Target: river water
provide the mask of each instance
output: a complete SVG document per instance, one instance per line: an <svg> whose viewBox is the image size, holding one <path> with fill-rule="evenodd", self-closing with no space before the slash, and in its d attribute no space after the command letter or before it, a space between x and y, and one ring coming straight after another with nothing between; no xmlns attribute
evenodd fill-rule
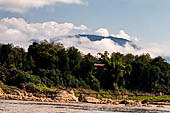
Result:
<svg viewBox="0 0 170 113"><path fill-rule="evenodd" d="M9 100L0 100L0 113L170 113L170 109L168 108L149 107L127 107L124 105L115 106L90 104L72 103L74 104L66 103L45 102L39 102L27 101Z"/></svg>

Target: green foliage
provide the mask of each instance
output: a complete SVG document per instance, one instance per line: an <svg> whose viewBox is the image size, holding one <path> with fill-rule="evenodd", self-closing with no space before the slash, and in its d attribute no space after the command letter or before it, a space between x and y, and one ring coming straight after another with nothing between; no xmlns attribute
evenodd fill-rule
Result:
<svg viewBox="0 0 170 113"><path fill-rule="evenodd" d="M62 87L84 88L88 89L92 89L98 91L102 89L109 90L120 93L129 90L133 91L150 92L161 92L169 94L170 90L170 64L165 61L162 57L151 58L149 54L136 55L128 54L124 55L120 53L113 52L110 56L107 51L103 54L99 53L99 55L97 58L89 54L85 55L81 54L79 50L74 47L64 48L62 44L58 43L59 44L49 43L45 40L38 43L34 42L29 47L27 53L23 48L15 47L11 44L0 44L0 76L1 86L5 89L11 89L7 86L13 86L20 87L25 85L31 87L33 87L38 90L48 90L48 88L61 86ZM95 68L94 64L99 64Z"/></svg>
<svg viewBox="0 0 170 113"><path fill-rule="evenodd" d="M1 80L0 82L0 89L1 87L3 91L7 93L10 92L11 92L12 88L16 88L17 87L5 85Z"/></svg>
<svg viewBox="0 0 170 113"><path fill-rule="evenodd" d="M26 83L25 86L26 88L30 88L36 91L45 91L43 92L50 91L56 91L56 88L50 88L44 85L38 85L31 83Z"/></svg>
<svg viewBox="0 0 170 113"><path fill-rule="evenodd" d="M135 100L144 100L155 101L159 101L157 102L162 101L167 101L165 102L170 101L170 96L169 95L165 95L163 96L143 96L133 97L129 97L126 99Z"/></svg>
<svg viewBox="0 0 170 113"><path fill-rule="evenodd" d="M102 82L103 86L101 86L105 89L108 89L119 90L119 87L124 87L125 85L125 80L124 78L129 75L130 75L132 69L131 65L123 63L122 58L121 60L122 55L119 53L113 53L110 59L107 52L103 53L105 54L100 54L101 56L100 61L105 64L105 65L102 71L100 72L103 72L99 75L101 75L100 80ZM103 79L104 78L106 79Z"/></svg>

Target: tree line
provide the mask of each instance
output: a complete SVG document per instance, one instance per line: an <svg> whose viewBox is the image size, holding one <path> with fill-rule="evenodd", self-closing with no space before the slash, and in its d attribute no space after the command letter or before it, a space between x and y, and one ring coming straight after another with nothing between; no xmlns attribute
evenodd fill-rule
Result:
<svg viewBox="0 0 170 113"><path fill-rule="evenodd" d="M41 86L52 87L62 87L83 88L97 90L103 89L104 90L122 91L125 90L147 92L162 92L168 94L170 90L170 64L166 62L166 60L159 56L155 58L151 58L149 54L135 55L129 54L113 53L109 55L107 51L104 53L99 53L97 57L91 55L90 53L86 55L82 54L79 50L74 47L65 48L62 44L58 43L59 44L50 43L46 41L39 42L41 43L34 42L30 45L27 51L20 47L15 47L11 44L0 44L0 82L1 82L9 86L15 86L19 88L25 87L29 84L33 84ZM103 64L98 66L94 64Z"/></svg>

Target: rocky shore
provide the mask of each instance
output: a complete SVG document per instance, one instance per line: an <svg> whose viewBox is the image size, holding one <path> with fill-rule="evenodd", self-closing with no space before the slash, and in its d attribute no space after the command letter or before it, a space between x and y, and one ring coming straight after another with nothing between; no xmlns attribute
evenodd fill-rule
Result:
<svg viewBox="0 0 170 113"><path fill-rule="evenodd" d="M100 98L100 99L92 97L85 95L81 95L78 97L75 96L73 90L58 90L55 95L54 94L51 98L46 95L48 94L38 93L39 92L33 93L29 93L23 90L19 89L14 89L9 93L5 93L0 87L0 99L7 100L16 100L31 101L48 102L52 102L69 103L81 102L90 103L99 104L114 105L125 104L127 106L147 106L156 105L158 107L164 107L164 105L170 105L170 103L166 102L150 102L146 100L138 101L140 100L120 100L116 99Z"/></svg>
<svg viewBox="0 0 170 113"><path fill-rule="evenodd" d="M62 103L67 102L78 102L78 98L75 96L73 91L59 90L55 96L55 98L53 95L53 98L49 98L45 96L47 95L40 92L40 93L35 92L37 93L29 93L23 90L19 89L14 89L9 93L5 93L0 87L0 99L9 100L17 100L32 101L48 102L64 102Z"/></svg>

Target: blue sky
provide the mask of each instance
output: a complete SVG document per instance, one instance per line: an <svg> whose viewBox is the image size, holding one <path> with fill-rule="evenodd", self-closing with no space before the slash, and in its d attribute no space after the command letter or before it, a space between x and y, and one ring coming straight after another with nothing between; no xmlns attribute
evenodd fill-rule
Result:
<svg viewBox="0 0 170 113"><path fill-rule="evenodd" d="M111 33L117 33L121 29L125 30L128 33L133 36L137 36L139 38L144 41L157 42L164 44L168 44L169 41L170 43L170 13L169 15L170 9L170 0L84 0L84 2L88 2L88 5L57 3L57 2L47 6L45 6L38 8L31 8L21 14L19 13L12 13L8 11L5 11L1 10L0 13L0 17L1 19L5 17L19 17L23 18L28 22L44 22L53 20L59 23L70 22L75 24L76 25L84 24L85 25L92 30L89 32L91 32L96 29L99 28L103 27L108 29Z"/></svg>
<svg viewBox="0 0 170 113"><path fill-rule="evenodd" d="M21 1L15 0L1 0L0 3L0 40L2 42L14 42L21 39L18 37L21 36L26 38L22 40L28 39L28 37L38 37L38 39L47 38L52 37L59 34L76 34L80 33L95 34L118 36L128 36L132 39L136 38L136 37L149 45L158 45L169 50L170 34L170 0L35 0L25 0ZM15 34L17 35L12 39L8 37L10 36ZM124 35L119 34L120 29ZM160 54L158 55L163 55L163 52ZM44 29L44 23L46 27ZM45 32L39 32L43 30ZM4 38L1 37L7 37L6 39ZM51 35L53 33L56 35ZM29 26L29 28L25 26Z"/></svg>

